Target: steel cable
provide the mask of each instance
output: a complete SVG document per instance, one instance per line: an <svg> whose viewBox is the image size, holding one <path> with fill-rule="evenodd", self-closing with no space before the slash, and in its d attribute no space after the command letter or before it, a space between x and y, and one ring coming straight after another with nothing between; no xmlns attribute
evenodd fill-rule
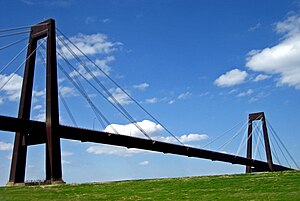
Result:
<svg viewBox="0 0 300 201"><path fill-rule="evenodd" d="M16 55L15 56L15 57L10 60L0 71L0 75L6 68L7 70L7 68L11 63L15 61L17 57L19 57L22 52L27 48L29 44L25 44L27 45Z"/></svg>
<svg viewBox="0 0 300 201"><path fill-rule="evenodd" d="M116 99L96 77L86 66L81 60L70 48L61 38L59 38L60 40L64 45L73 56L81 65L92 77L96 82L106 93L116 104L118 107L111 103L111 101L105 96L95 87L91 84L85 76L76 69L74 68L75 71L82 76L85 80L89 82L91 86L93 86L94 89L97 89L97 92L102 94L102 96L116 108L122 114L141 131L141 133L145 135L148 139L152 140L150 137L143 128L141 128L138 124L133 118Z"/></svg>
<svg viewBox="0 0 300 201"><path fill-rule="evenodd" d="M1 47L0 46L0 51L12 46L21 42L27 39L27 37L24 38L19 40L18 40L9 44L5 45Z"/></svg>
<svg viewBox="0 0 300 201"><path fill-rule="evenodd" d="M7 81L0 87L0 92L8 82L14 77L16 73L23 65L36 51L41 45L41 44L33 51L32 52L18 67L11 75Z"/></svg>
<svg viewBox="0 0 300 201"><path fill-rule="evenodd" d="M60 34L68 40L80 53L84 56L96 67L113 83L120 89L121 89L124 94L125 94L136 104L147 114L157 123L161 125L163 129L173 137L181 144L184 145L176 136L172 133L156 118L150 113L127 92L104 71L93 61L83 52L67 37L57 28L56 28Z"/></svg>

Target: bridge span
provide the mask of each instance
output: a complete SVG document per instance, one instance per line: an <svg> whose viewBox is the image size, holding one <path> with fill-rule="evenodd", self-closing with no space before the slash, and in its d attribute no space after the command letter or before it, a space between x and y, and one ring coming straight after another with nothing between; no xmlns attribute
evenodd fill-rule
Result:
<svg viewBox="0 0 300 201"><path fill-rule="evenodd" d="M133 148L158 152L167 153L191 157L207 159L211 160L243 165L252 167L252 171L257 172L266 171L270 171L269 164L266 162L225 153L222 153L198 148L152 140L124 135L105 132L60 125L58 130L60 138L76 140L83 142L91 142ZM6 130L4 131L29 133L23 139L22 145L33 145L46 143L46 123L37 121L20 119L11 117L0 116L0 130ZM293 169L281 165L273 164L273 171L278 171L291 170Z"/></svg>

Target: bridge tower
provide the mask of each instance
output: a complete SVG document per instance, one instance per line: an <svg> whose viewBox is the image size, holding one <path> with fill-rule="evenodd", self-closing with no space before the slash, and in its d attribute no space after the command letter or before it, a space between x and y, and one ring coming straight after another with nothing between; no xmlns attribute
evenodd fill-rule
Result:
<svg viewBox="0 0 300 201"><path fill-rule="evenodd" d="M253 138L252 123L254 121L260 121L262 122L262 126L264 139L265 148L267 161L269 167L269 171L273 171L273 164L271 151L267 128L266 124L266 120L264 112L258 112L260 113L255 113L249 114L248 125L248 131L247 150L247 157L248 159L252 159L252 136ZM246 166L246 173L250 173L253 171L258 171L260 170L254 169L250 166Z"/></svg>
<svg viewBox="0 0 300 201"><path fill-rule="evenodd" d="M56 42L55 21L51 18L36 25L32 26L29 39L29 43L27 51L27 58L25 67L20 102L18 116L19 119L29 120L30 118L32 95L35 66L35 64L37 43L39 39L47 38L46 59L46 152L46 180L50 183L64 183L62 179L61 156L60 139L58 131L59 127L58 91L57 74ZM15 185L24 183L27 151L31 138L30 134L22 132L16 132L13 151L10 175L8 185ZM42 138L42 131L40 136Z"/></svg>

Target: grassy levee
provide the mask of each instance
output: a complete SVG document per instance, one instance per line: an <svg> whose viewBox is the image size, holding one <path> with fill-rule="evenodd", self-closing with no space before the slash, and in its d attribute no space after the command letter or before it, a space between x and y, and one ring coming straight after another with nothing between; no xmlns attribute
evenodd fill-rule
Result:
<svg viewBox="0 0 300 201"><path fill-rule="evenodd" d="M60 185L46 186L0 187L0 201L15 200L21 201L24 200L70 200L74 201L91 200L178 200L231 200L300 200L300 171L289 171L287 172L282 172L251 174L231 175L217 176L209 176L182 178L166 179L136 180L115 182Z"/></svg>

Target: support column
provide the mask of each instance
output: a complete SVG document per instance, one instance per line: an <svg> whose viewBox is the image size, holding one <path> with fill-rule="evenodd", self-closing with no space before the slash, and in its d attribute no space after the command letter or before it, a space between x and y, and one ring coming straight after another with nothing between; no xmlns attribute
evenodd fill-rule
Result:
<svg viewBox="0 0 300 201"><path fill-rule="evenodd" d="M36 52L34 52L37 46L37 41L33 37L29 37L29 43L27 53L27 60L25 65L23 82L22 85L22 90L21 94L19 107L18 118L23 119L30 119L30 115L32 95L33 84ZM26 162L27 150L27 134L19 132L18 131L15 135L14 147L12 157L11 167L9 180L8 185L14 185L20 183L24 183L25 175Z"/></svg>
<svg viewBox="0 0 300 201"><path fill-rule="evenodd" d="M273 171L273 164L271 151L269 139L268 134L266 123L266 120L264 115L263 113L262 121L262 125L264 137L265 144L266 156L270 171Z"/></svg>
<svg viewBox="0 0 300 201"><path fill-rule="evenodd" d="M46 145L47 149L46 158L46 169L47 179L49 178L49 171L51 176L51 183L63 183L62 177L61 156L60 142L59 131L59 120L58 97L57 70L56 47L55 21L50 18L48 26L47 49L46 74L46 126L47 140ZM51 170L47 170L49 168Z"/></svg>
<svg viewBox="0 0 300 201"><path fill-rule="evenodd" d="M252 159L252 121L250 116L249 114L248 127L248 133L247 148L247 157L248 159ZM251 170L251 166L246 166L246 173L250 173L252 172Z"/></svg>

